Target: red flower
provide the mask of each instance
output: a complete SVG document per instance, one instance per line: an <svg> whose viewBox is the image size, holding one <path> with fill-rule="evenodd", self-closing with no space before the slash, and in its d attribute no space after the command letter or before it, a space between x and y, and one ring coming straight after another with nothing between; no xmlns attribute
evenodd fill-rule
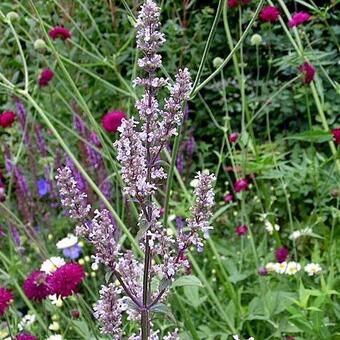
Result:
<svg viewBox="0 0 340 340"><path fill-rule="evenodd" d="M316 70L314 66L306 62L304 64L300 65L298 69L300 72L304 73L304 84L310 84L314 79L314 75L315 77Z"/></svg>
<svg viewBox="0 0 340 340"><path fill-rule="evenodd" d="M246 234L247 234L248 230L248 227L246 225L242 225L237 227L236 226L235 231L238 236L242 236Z"/></svg>
<svg viewBox="0 0 340 340"><path fill-rule="evenodd" d="M237 180L234 184L234 188L235 192L241 192L247 189L249 185L249 183L247 179L248 178L242 178L244 179Z"/></svg>
<svg viewBox="0 0 340 340"><path fill-rule="evenodd" d="M102 125L105 130L112 133L115 133L120 125L121 125L122 121L126 116L124 112L117 111L113 111L105 114L102 119Z"/></svg>
<svg viewBox="0 0 340 340"><path fill-rule="evenodd" d="M38 340L38 338L37 337L32 335L28 333L22 333L18 335L17 335L15 339L18 340Z"/></svg>
<svg viewBox="0 0 340 340"><path fill-rule="evenodd" d="M230 134L228 140L229 138L229 142L231 143L235 143L238 139L239 137L239 133L238 132L234 132Z"/></svg>
<svg viewBox="0 0 340 340"><path fill-rule="evenodd" d="M281 247L276 250L276 255L275 253L277 261L280 263L284 262L288 257L289 256L289 252L288 248L284 247Z"/></svg>
<svg viewBox="0 0 340 340"><path fill-rule="evenodd" d="M39 86L43 87L48 85L48 83L52 80L54 76L54 72L50 69L48 68L44 68L41 73L38 81L39 85Z"/></svg>
<svg viewBox="0 0 340 340"><path fill-rule="evenodd" d="M260 15L259 14L261 20L268 22L273 22L277 21L280 15L279 9L277 7L273 6L266 6L261 10Z"/></svg>
<svg viewBox="0 0 340 340"><path fill-rule="evenodd" d="M78 290L77 289L78 284L82 282L85 276L85 274L82 266L76 263L67 263L59 268L49 277L48 281L50 286L53 293L61 297L66 297L71 295Z"/></svg>
<svg viewBox="0 0 340 340"><path fill-rule="evenodd" d="M46 273L40 271L36 271L32 273L31 273L25 281L23 285L23 289L25 293L26 296L31 300L41 301L46 298L51 294L51 290L47 282L47 277Z"/></svg>
<svg viewBox="0 0 340 340"><path fill-rule="evenodd" d="M245 5L249 4L251 0L228 0L228 6L231 8L237 7L239 5Z"/></svg>
<svg viewBox="0 0 340 340"><path fill-rule="evenodd" d="M13 294L8 290L4 288L0 287L0 317L2 317L5 313L9 306L12 302L14 299Z"/></svg>
<svg viewBox="0 0 340 340"><path fill-rule="evenodd" d="M338 145L340 145L340 127L338 128L336 128L332 129L332 133L334 138L335 143Z"/></svg>
<svg viewBox="0 0 340 340"><path fill-rule="evenodd" d="M310 20L311 16L308 12L304 12L303 11L295 13L294 13L291 19L289 20L288 25L290 27L295 27L300 25Z"/></svg>
<svg viewBox="0 0 340 340"><path fill-rule="evenodd" d="M0 126L2 126L4 128L10 127L13 123L15 120L16 116L14 112L10 111L4 111L0 116Z"/></svg>
<svg viewBox="0 0 340 340"><path fill-rule="evenodd" d="M62 26L54 26L49 32L49 36L54 40L58 38L60 38L63 40L65 40L71 38L71 32L66 28Z"/></svg>

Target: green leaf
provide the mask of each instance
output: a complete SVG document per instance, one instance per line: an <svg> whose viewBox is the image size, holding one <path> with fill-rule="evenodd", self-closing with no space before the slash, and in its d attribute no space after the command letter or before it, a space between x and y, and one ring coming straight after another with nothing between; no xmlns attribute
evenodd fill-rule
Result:
<svg viewBox="0 0 340 340"><path fill-rule="evenodd" d="M199 295L199 287L197 286L184 286L184 294L187 300L187 304L188 302L192 307L196 308L200 306L202 302Z"/></svg>
<svg viewBox="0 0 340 340"><path fill-rule="evenodd" d="M332 136L329 132L322 130L309 130L311 131L306 131L301 133L286 137L286 139L294 139L308 142L319 143L323 143L332 140Z"/></svg>
<svg viewBox="0 0 340 340"><path fill-rule="evenodd" d="M200 280L196 276L190 275L186 275L188 276L183 276L175 280L173 284L172 285L173 287L190 286L194 286L203 287L203 286Z"/></svg>

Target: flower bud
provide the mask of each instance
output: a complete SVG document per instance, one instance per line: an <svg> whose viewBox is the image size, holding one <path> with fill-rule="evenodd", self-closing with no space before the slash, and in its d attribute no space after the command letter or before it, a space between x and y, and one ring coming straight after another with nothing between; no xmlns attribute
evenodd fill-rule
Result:
<svg viewBox="0 0 340 340"><path fill-rule="evenodd" d="M216 68L220 67L222 64L223 63L223 59L219 57L217 57L213 59L213 66Z"/></svg>
<svg viewBox="0 0 340 340"><path fill-rule="evenodd" d="M262 37L258 34L254 34L253 36L252 34L251 41L250 39L252 45L256 45L257 46L261 44L262 42Z"/></svg>
<svg viewBox="0 0 340 340"><path fill-rule="evenodd" d="M47 48L45 41L41 39L37 39L34 43L34 49L39 51L43 50Z"/></svg>

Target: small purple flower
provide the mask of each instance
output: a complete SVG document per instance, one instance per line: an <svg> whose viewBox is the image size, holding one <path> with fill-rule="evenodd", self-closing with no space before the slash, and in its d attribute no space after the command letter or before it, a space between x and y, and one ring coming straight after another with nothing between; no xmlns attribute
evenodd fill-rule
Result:
<svg viewBox="0 0 340 340"><path fill-rule="evenodd" d="M40 197L44 197L45 196L50 192L50 186L47 180L43 179L39 179L37 182L38 192Z"/></svg>
<svg viewBox="0 0 340 340"><path fill-rule="evenodd" d="M289 256L289 252L288 248L284 247L281 247L276 250L276 258L279 263L281 263L285 261L288 257Z"/></svg>
<svg viewBox="0 0 340 340"><path fill-rule="evenodd" d="M238 236L242 236L246 234L247 234L248 230L248 229L247 225L242 225L237 227L236 226L235 231Z"/></svg>
<svg viewBox="0 0 340 340"><path fill-rule="evenodd" d="M230 202L234 200L234 195L230 194L228 194L224 196L224 200L226 203Z"/></svg>
<svg viewBox="0 0 340 340"><path fill-rule="evenodd" d="M258 274L261 276L267 276L268 274L268 272L266 268L264 267L260 267L258 270Z"/></svg>
<svg viewBox="0 0 340 340"><path fill-rule="evenodd" d="M81 247L77 244L74 245L74 246L67 248L63 249L63 255L67 258L71 258L69 259L75 260L79 258L82 253L82 251Z"/></svg>
<svg viewBox="0 0 340 340"><path fill-rule="evenodd" d="M178 216L177 216L175 220L176 225L179 230L182 230L183 229L185 224L183 218L182 218Z"/></svg>

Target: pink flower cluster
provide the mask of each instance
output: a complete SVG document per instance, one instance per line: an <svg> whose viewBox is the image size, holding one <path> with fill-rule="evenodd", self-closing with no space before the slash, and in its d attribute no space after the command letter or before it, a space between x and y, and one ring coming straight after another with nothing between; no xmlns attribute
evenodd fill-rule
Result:
<svg viewBox="0 0 340 340"><path fill-rule="evenodd" d="M11 127L14 122L16 118L16 116L14 112L10 111L6 111L1 114L0 115L0 126L4 128Z"/></svg>
<svg viewBox="0 0 340 340"><path fill-rule="evenodd" d="M273 22L277 21L280 15L280 12L277 7L273 6L265 6L261 11L259 17L260 15L260 19L266 22Z"/></svg>
<svg viewBox="0 0 340 340"><path fill-rule="evenodd" d="M49 35L51 38L51 39L55 40L58 38L65 40L70 39L72 34L71 33L68 29L62 26L55 26L49 31Z"/></svg>
<svg viewBox="0 0 340 340"><path fill-rule="evenodd" d="M12 293L8 290L5 288L0 287L0 317L2 317L5 313L9 306L12 302L14 298Z"/></svg>
<svg viewBox="0 0 340 340"><path fill-rule="evenodd" d="M251 0L228 0L228 5L230 8L234 8L240 5L245 5L249 4Z"/></svg>
<svg viewBox="0 0 340 340"><path fill-rule="evenodd" d="M82 266L75 263L67 263L56 270L56 271L49 275L40 271L36 271L30 274L26 279L23 285L23 289L25 294L30 300L41 301L45 299L50 295L56 294L57 296L64 297L69 296L78 291L78 285L83 281L85 274Z"/></svg>
<svg viewBox="0 0 340 340"><path fill-rule="evenodd" d="M288 26L292 28L292 27L296 27L310 20L311 16L308 12L305 12L301 11L301 12L294 13L291 19L289 20L288 25Z"/></svg>
<svg viewBox="0 0 340 340"><path fill-rule="evenodd" d="M44 87L48 85L51 80L52 80L54 76L54 72L50 69L48 68L44 68L46 69L43 69L39 77L38 83L40 87Z"/></svg>

